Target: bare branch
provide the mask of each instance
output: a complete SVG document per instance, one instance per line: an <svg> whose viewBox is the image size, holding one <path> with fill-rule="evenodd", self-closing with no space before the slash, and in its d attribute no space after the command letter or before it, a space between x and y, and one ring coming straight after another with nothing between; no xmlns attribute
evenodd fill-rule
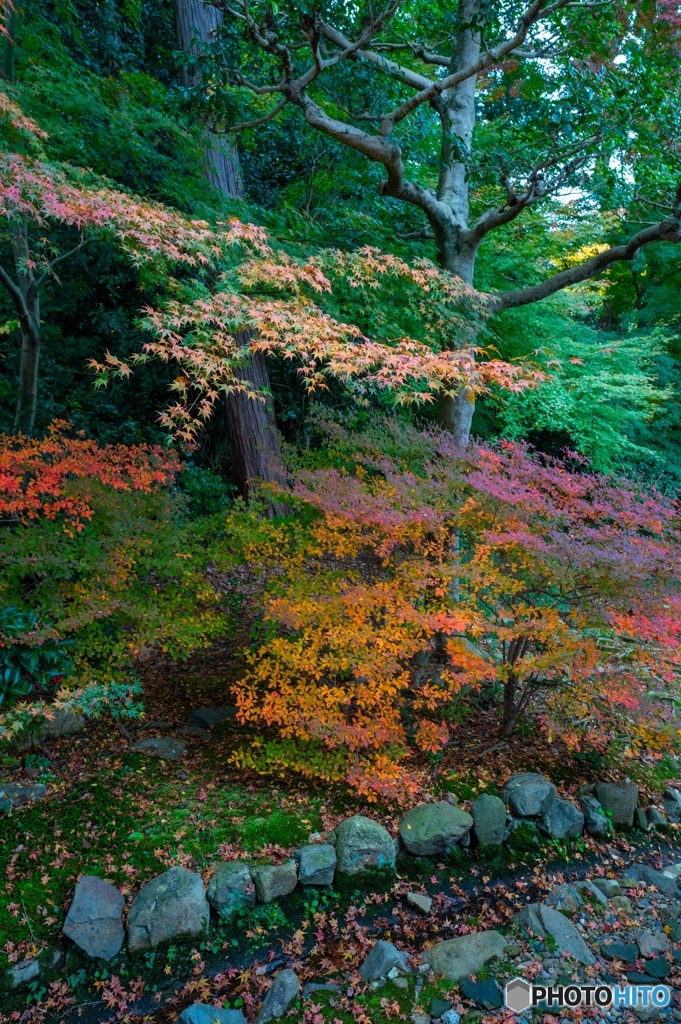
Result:
<svg viewBox="0 0 681 1024"><path fill-rule="evenodd" d="M232 133L244 131L258 127L270 121L290 102L287 96L285 97L271 109L270 112L256 119L250 121L238 123L228 128L227 132ZM223 133L214 131L214 134L223 134Z"/></svg>
<svg viewBox="0 0 681 1024"><path fill-rule="evenodd" d="M75 255L87 244L90 239L86 238L81 238L80 242L73 248L61 254L50 262L47 268L36 281L34 286L37 292L39 291L46 279L51 276L53 271L56 266Z"/></svg>

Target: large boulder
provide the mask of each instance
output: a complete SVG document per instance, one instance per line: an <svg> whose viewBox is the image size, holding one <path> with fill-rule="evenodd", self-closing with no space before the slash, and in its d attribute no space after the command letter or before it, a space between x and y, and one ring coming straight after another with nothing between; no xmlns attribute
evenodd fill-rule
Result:
<svg viewBox="0 0 681 1024"><path fill-rule="evenodd" d="M185 1009L177 1020L177 1024L247 1024L246 1019L240 1009L221 1009L210 1005L197 1003Z"/></svg>
<svg viewBox="0 0 681 1024"><path fill-rule="evenodd" d="M181 758L186 748L186 742L170 737L150 737L136 742L131 749L135 752L148 756L158 757L163 760L174 761Z"/></svg>
<svg viewBox="0 0 681 1024"><path fill-rule="evenodd" d="M556 791L554 785L542 775L530 772L517 774L510 779L504 790L503 797L513 814L518 817L525 818L537 817L549 813L556 796Z"/></svg>
<svg viewBox="0 0 681 1024"><path fill-rule="evenodd" d="M561 840L571 836L580 836L584 827L585 817L581 810L570 802L563 799L556 799L552 804L548 813L541 818L538 823L540 830L555 839Z"/></svg>
<svg viewBox="0 0 681 1024"><path fill-rule="evenodd" d="M377 868L393 869L395 865L395 842L385 828L378 823L363 816L353 816L340 823L335 831L337 862L337 868L340 873L351 875Z"/></svg>
<svg viewBox="0 0 681 1024"><path fill-rule="evenodd" d="M591 794L583 794L579 799L581 808L584 815L584 823L586 831L590 834L596 836L603 836L607 834L611 827L609 820L606 816L600 802Z"/></svg>
<svg viewBox="0 0 681 1024"><path fill-rule="evenodd" d="M123 914L125 899L118 889L97 876L81 876L76 886L72 902L63 927L63 933L90 957L108 961L119 953L123 945L124 937Z"/></svg>
<svg viewBox="0 0 681 1024"><path fill-rule="evenodd" d="M679 890L676 880L668 874L657 870L645 864L636 864L626 869L625 876L634 880L642 882L649 886L655 886L661 893L679 896Z"/></svg>
<svg viewBox="0 0 681 1024"><path fill-rule="evenodd" d="M379 940L374 945L359 969L360 976L367 982L386 978L393 969L405 972L409 970L408 963L409 958L407 953L399 950L390 942L385 940Z"/></svg>
<svg viewBox="0 0 681 1024"><path fill-rule="evenodd" d="M481 847L498 845L502 844L506 823L506 807L502 799L492 794L483 793L476 798L472 805L471 812L473 820L473 830L478 843Z"/></svg>
<svg viewBox="0 0 681 1024"><path fill-rule="evenodd" d="M507 944L506 940L498 931L490 930L456 937L436 944L425 951L422 955L435 973L453 982L457 982L465 976L477 973L485 963L503 953Z"/></svg>
<svg viewBox="0 0 681 1024"><path fill-rule="evenodd" d="M0 783L0 811L7 813L14 807L21 807L42 800L47 794L48 790L46 785L42 784Z"/></svg>
<svg viewBox="0 0 681 1024"><path fill-rule="evenodd" d="M610 813L612 824L629 826L633 824L634 814L638 800L638 786L630 782L621 783L599 782L596 787L595 794L605 812Z"/></svg>
<svg viewBox="0 0 681 1024"><path fill-rule="evenodd" d="M254 882L257 899L259 903L268 903L278 898L289 894L295 889L298 881L297 870L295 862L291 860L278 865L272 864L257 864L251 865L251 876Z"/></svg>
<svg viewBox="0 0 681 1024"><path fill-rule="evenodd" d="M473 824L473 819L470 814L458 807L445 801L435 803L422 803L408 811L400 823L399 830L400 837L406 849L411 853L418 856L433 856L443 854L452 848L463 836L469 832Z"/></svg>
<svg viewBox="0 0 681 1024"><path fill-rule="evenodd" d="M228 922L254 904L256 899L255 888L248 865L243 862L234 861L220 863L217 867L209 882L207 897L210 904L224 922Z"/></svg>
<svg viewBox="0 0 681 1024"><path fill-rule="evenodd" d="M202 935L209 923L209 908L201 876L180 867L173 867L144 886L133 900L128 916L128 948L131 953L153 950L163 942L185 938L195 938Z"/></svg>
<svg viewBox="0 0 681 1024"><path fill-rule="evenodd" d="M257 1019L256 1024L269 1024L269 1021L283 1017L291 1008L297 1000L300 986L299 981L294 971L290 969L284 969L276 975L264 1001Z"/></svg>
<svg viewBox="0 0 681 1024"><path fill-rule="evenodd" d="M299 879L301 885L327 886L333 883L337 860L335 848L330 844L310 844L300 849L299 868Z"/></svg>
<svg viewBox="0 0 681 1024"><path fill-rule="evenodd" d="M547 934L552 936L560 950L582 964L589 965L596 962L594 956L574 924L559 911L544 904L539 904L539 913L541 922Z"/></svg>

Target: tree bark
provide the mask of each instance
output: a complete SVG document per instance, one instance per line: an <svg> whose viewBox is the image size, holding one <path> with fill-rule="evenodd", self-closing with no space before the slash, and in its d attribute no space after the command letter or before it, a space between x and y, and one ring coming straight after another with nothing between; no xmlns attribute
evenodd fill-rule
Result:
<svg viewBox="0 0 681 1024"><path fill-rule="evenodd" d="M241 392L233 392L226 399L226 410L235 478L240 494L246 498L252 497L254 485L260 482L286 485L286 476L281 456L279 437L271 395L269 378L265 356L261 353L254 353L236 372L240 379L246 381L264 395L264 400L252 398ZM286 508L282 502L272 501L270 507L271 514L283 514Z"/></svg>
<svg viewBox="0 0 681 1024"><path fill-rule="evenodd" d="M33 432L37 407L37 398L41 337L39 288L30 265L30 253L28 244L27 227L24 222L12 221L10 225L12 248L18 284L16 288L19 293L12 296L18 315L21 334L21 344L19 374L19 387L13 428L13 432L30 436Z"/></svg>
<svg viewBox="0 0 681 1024"><path fill-rule="evenodd" d="M177 34L179 45L185 52L195 55L200 54L202 44L209 42L222 22L222 14L213 6L200 0L175 0ZM227 138L222 138L206 131L207 141L204 155L206 175L210 183L218 190L231 198L243 198L243 184L237 147L235 142ZM187 73L183 70L183 81L185 85L192 84Z"/></svg>

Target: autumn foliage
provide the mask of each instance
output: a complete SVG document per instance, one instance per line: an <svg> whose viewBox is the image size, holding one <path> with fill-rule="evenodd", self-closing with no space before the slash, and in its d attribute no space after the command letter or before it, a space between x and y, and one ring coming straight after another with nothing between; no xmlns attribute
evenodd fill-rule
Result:
<svg viewBox="0 0 681 1024"><path fill-rule="evenodd" d="M267 730L263 740L237 754L237 762L263 771L296 770L308 776L345 781L369 797L401 798L419 786L412 762L416 753L435 753L446 745L471 689L499 706L500 729L506 734L530 710L543 728L573 748L603 748L616 740L622 747L664 749L679 731L668 701L657 699L677 690L681 657L681 598L678 575L681 540L679 511L675 503L627 483L591 474L586 466L540 457L519 445L473 446L462 457L445 435L414 435L403 440L425 459L415 470L382 452L376 438L343 471L326 469L301 474L295 490L299 502L315 512L305 542L282 560L284 573L270 588L266 601L267 640L254 649L236 695L242 720Z"/></svg>

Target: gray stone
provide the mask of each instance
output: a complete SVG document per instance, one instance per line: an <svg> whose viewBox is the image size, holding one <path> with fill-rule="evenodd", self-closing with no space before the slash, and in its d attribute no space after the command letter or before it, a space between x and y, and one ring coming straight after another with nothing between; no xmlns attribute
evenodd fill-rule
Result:
<svg viewBox="0 0 681 1024"><path fill-rule="evenodd" d="M426 916L430 914L432 907L433 900L429 896L413 892L407 892L407 901L409 905L413 907Z"/></svg>
<svg viewBox="0 0 681 1024"><path fill-rule="evenodd" d="M606 813L610 812L613 825L632 826L634 815L638 800L638 786L630 782L619 783L599 782L596 786L596 796Z"/></svg>
<svg viewBox="0 0 681 1024"><path fill-rule="evenodd" d="M225 721L233 721L237 713L237 708L233 706L225 706L213 708L201 708L194 711L189 718L191 722L205 728L211 728Z"/></svg>
<svg viewBox="0 0 681 1024"><path fill-rule="evenodd" d="M513 814L519 817L535 817L549 813L556 796L556 790L552 783L542 775L535 773L521 773L512 777L505 787L503 797Z"/></svg>
<svg viewBox="0 0 681 1024"><path fill-rule="evenodd" d="M645 967L646 973L657 979L661 980L669 976L671 968L670 963L663 957L651 959L646 960Z"/></svg>
<svg viewBox="0 0 681 1024"><path fill-rule="evenodd" d="M342 990L339 984L328 982L308 982L303 986L302 997L304 999L308 999L309 997L321 992L338 993Z"/></svg>
<svg viewBox="0 0 681 1024"><path fill-rule="evenodd" d="M183 754L186 748L186 742L170 737L152 737L137 741L131 748L134 751L149 756L159 757L164 760L173 761L178 760Z"/></svg>
<svg viewBox="0 0 681 1024"><path fill-rule="evenodd" d="M256 1024L266 1024L270 1021L284 1016L291 1008L298 998L300 986L298 978L292 969L284 969L276 975L261 1008Z"/></svg>
<svg viewBox="0 0 681 1024"><path fill-rule="evenodd" d="M640 807L636 807L634 814L634 826L641 831L647 832L650 828L646 813L644 809Z"/></svg>
<svg viewBox="0 0 681 1024"><path fill-rule="evenodd" d="M177 1024L247 1024L246 1019L241 1011L237 1009L221 1009L205 1004L196 1003L185 1009L177 1020Z"/></svg>
<svg viewBox="0 0 681 1024"><path fill-rule="evenodd" d="M574 912L583 906L583 901L575 886L567 883L555 887L550 893L546 900L547 904L556 909L570 913Z"/></svg>
<svg viewBox="0 0 681 1024"><path fill-rule="evenodd" d="M378 940L375 944L360 967L358 972L364 981L368 982L386 978L393 969L405 972L409 970L408 963L409 957L405 952L398 950L390 941Z"/></svg>
<svg viewBox="0 0 681 1024"><path fill-rule="evenodd" d="M621 895L612 897L611 901L613 908L618 911L621 911L630 916L633 912L633 906L631 900L626 896Z"/></svg>
<svg viewBox="0 0 681 1024"><path fill-rule="evenodd" d="M574 924L558 911L543 904L539 904L539 912L543 926L547 933L552 936L561 951L581 963L588 965L595 963L595 958Z"/></svg>
<svg viewBox="0 0 681 1024"><path fill-rule="evenodd" d="M583 813L570 802L562 799L556 799L547 814L538 821L539 829L553 838L561 840L569 836L580 836L583 830L585 818Z"/></svg>
<svg viewBox="0 0 681 1024"><path fill-rule="evenodd" d="M436 997L431 1000L430 1007L430 1015L434 1018L439 1018L450 1009L452 1008L451 1001Z"/></svg>
<svg viewBox="0 0 681 1024"><path fill-rule="evenodd" d="M341 873L350 875L378 868L395 869L395 842L385 828L377 822L362 816L353 816L340 823L335 830L337 861L337 869Z"/></svg>
<svg viewBox="0 0 681 1024"><path fill-rule="evenodd" d="M669 821L659 808L651 804L646 811L646 815L648 823L651 829L657 829L666 827Z"/></svg>
<svg viewBox="0 0 681 1024"><path fill-rule="evenodd" d="M514 916L514 924L522 930L526 935L542 938L546 938L546 933L540 915L539 904L533 903L521 908Z"/></svg>
<svg viewBox="0 0 681 1024"><path fill-rule="evenodd" d="M7 812L14 807L21 807L41 800L46 796L48 791L46 785L38 784L0 783L0 810Z"/></svg>
<svg viewBox="0 0 681 1024"><path fill-rule="evenodd" d="M292 860L279 865L271 864L255 864L250 866L251 876L254 883L258 903L268 903L278 898L290 894L296 887L298 881L296 863Z"/></svg>
<svg viewBox="0 0 681 1024"><path fill-rule="evenodd" d="M473 826L473 819L470 814L446 801L435 803L422 803L408 811L399 826L400 837L406 849L415 856L433 856L447 853Z"/></svg>
<svg viewBox="0 0 681 1024"><path fill-rule="evenodd" d="M660 892L671 895L673 894L678 895L679 891L676 881L672 878L662 872L652 868L644 864L636 864L626 870L625 876L635 880L643 882L647 885L656 887Z"/></svg>
<svg viewBox="0 0 681 1024"><path fill-rule="evenodd" d="M604 878L594 878L593 883L605 896L606 898L611 899L612 897L622 895L622 889L618 881L614 879Z"/></svg>
<svg viewBox="0 0 681 1024"><path fill-rule="evenodd" d="M41 971L39 959L37 957L32 959L27 959L10 967L7 973L8 984L11 989L15 989L29 983L40 976Z"/></svg>
<svg viewBox="0 0 681 1024"><path fill-rule="evenodd" d="M444 1024L460 1024L461 1019L461 1015L457 1011L452 1008L448 1010L440 1017L440 1021Z"/></svg>
<svg viewBox="0 0 681 1024"><path fill-rule="evenodd" d="M467 975L474 974L489 960L502 954L507 944L506 940L498 931L491 930L470 934L439 942L425 951L422 955L435 973L456 983Z"/></svg>
<svg viewBox="0 0 681 1024"><path fill-rule="evenodd" d="M585 902L593 904L598 903L607 906L608 900L604 893L589 880L586 880L575 883L575 887L582 896Z"/></svg>
<svg viewBox="0 0 681 1024"><path fill-rule="evenodd" d="M469 978L463 978L459 986L462 995L484 1009L490 1010L499 1009L502 1005L502 996L501 991L496 981L492 978L481 981L474 981Z"/></svg>
<svg viewBox="0 0 681 1024"><path fill-rule="evenodd" d="M300 849L299 878L301 885L327 886L333 883L337 860L336 851L332 844L311 844Z"/></svg>
<svg viewBox="0 0 681 1024"><path fill-rule="evenodd" d="M579 797L581 807L584 817L585 828L588 833L595 836L601 836L605 835L610 831L611 827L609 820L606 816L600 803L595 796L589 794L585 794Z"/></svg>
<svg viewBox="0 0 681 1024"><path fill-rule="evenodd" d="M653 957L666 951L669 947L669 941L666 935L661 931L653 931L648 929L637 934L636 937L642 957Z"/></svg>
<svg viewBox="0 0 681 1024"><path fill-rule="evenodd" d="M474 824L473 830L478 843L481 847L488 846L500 845L503 840L506 822L506 808L504 802L497 796L485 793L479 795L472 804L471 812Z"/></svg>
<svg viewBox="0 0 681 1024"><path fill-rule="evenodd" d="M638 945L634 943L613 942L611 943L606 943L601 946L601 952L606 959L620 961L626 963L634 963L638 957L639 953Z"/></svg>
<svg viewBox="0 0 681 1024"><path fill-rule="evenodd" d="M74 895L63 928L63 933L90 957L108 961L119 953L123 945L124 937L123 914L125 899L119 890L99 877L86 875L79 879L75 888Z"/></svg>
<svg viewBox="0 0 681 1024"><path fill-rule="evenodd" d="M39 728L29 733L23 732L13 746L20 751L27 750L47 741L61 738L79 733L85 728L86 719L84 715L68 707L64 707L53 711L49 720L45 720Z"/></svg>
<svg viewBox="0 0 681 1024"><path fill-rule="evenodd" d="M662 805L667 816L669 822L673 823L677 823L681 822L681 791L670 786L664 793L662 801Z"/></svg>
<svg viewBox="0 0 681 1024"><path fill-rule="evenodd" d="M207 895L208 901L223 921L228 922L239 915L246 909L255 904L255 888L248 865L243 862L234 861L220 863L217 867L209 882Z"/></svg>
<svg viewBox="0 0 681 1024"><path fill-rule="evenodd" d="M167 941L201 936L209 923L209 908L201 876L180 867L173 867L146 884L134 898L128 916L128 948L131 953L153 950L162 943Z"/></svg>

